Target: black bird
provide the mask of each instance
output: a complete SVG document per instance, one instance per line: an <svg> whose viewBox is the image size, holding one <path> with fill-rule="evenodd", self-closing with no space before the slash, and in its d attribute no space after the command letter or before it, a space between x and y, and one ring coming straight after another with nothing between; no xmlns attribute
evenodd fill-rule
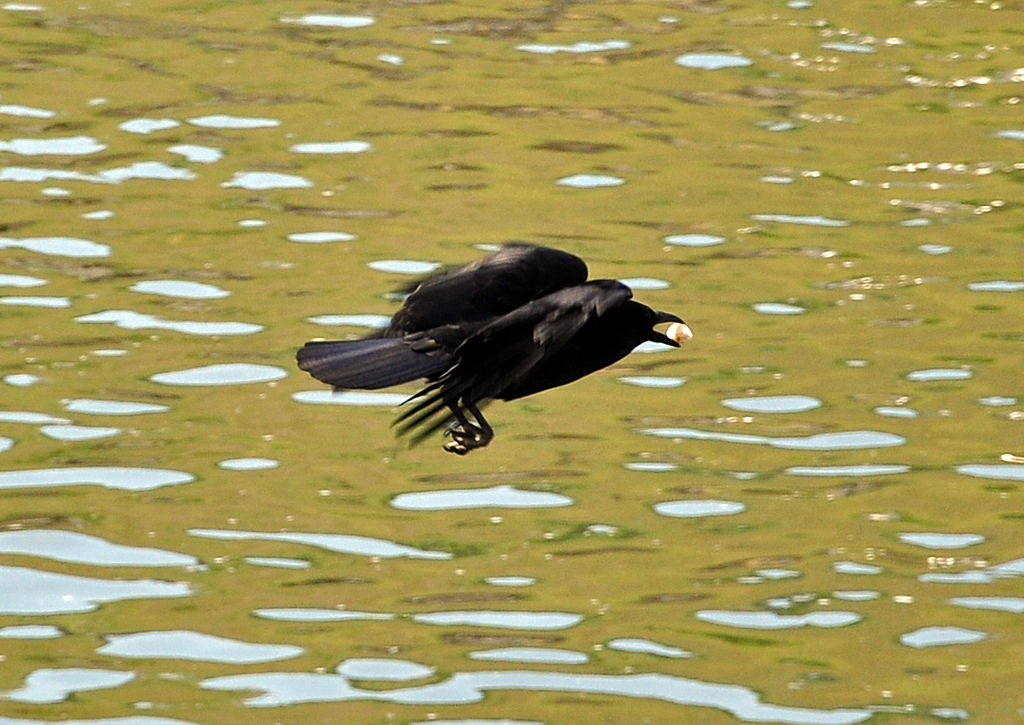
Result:
<svg viewBox="0 0 1024 725"><path fill-rule="evenodd" d="M509 244L491 256L420 282L385 328L367 338L349 341L308 341L297 353L298 366L320 381L340 389L376 389L424 378L429 384L405 402L410 406L395 420L400 436L417 429L412 441L414 445L445 426L451 439L443 449L461 455L489 444L495 434L479 410L492 400L513 400L574 381L620 360L646 340L677 347L693 335L682 319L632 300L632 290L620 281L604 279L587 281L588 268L581 258L559 250L524 244ZM659 323L671 323L664 334L652 328Z"/></svg>

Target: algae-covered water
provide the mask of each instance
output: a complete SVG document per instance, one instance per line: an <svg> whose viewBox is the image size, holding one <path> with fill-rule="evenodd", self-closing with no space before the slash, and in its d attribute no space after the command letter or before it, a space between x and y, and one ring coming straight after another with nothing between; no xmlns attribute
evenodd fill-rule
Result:
<svg viewBox="0 0 1024 725"><path fill-rule="evenodd" d="M8 3L0 12L0 723L443 723L1024 722L1024 382L1024 241L1020 197L1024 168L1024 16L1015 2L586 2L178 3ZM293 366L294 350L309 338L363 335L395 311L399 292L431 270L467 262L510 240L553 245L585 257L594 276L627 280L641 301L685 317L697 338L681 350L642 351L575 385L488 409L496 442L462 459L442 452L440 437L410 450L388 429L396 406L417 388L333 395Z"/></svg>

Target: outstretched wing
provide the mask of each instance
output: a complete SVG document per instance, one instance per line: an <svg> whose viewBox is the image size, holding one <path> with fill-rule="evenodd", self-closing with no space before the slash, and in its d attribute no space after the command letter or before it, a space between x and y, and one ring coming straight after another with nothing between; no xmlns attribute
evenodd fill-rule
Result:
<svg viewBox="0 0 1024 725"><path fill-rule="evenodd" d="M571 345L574 338L587 324L626 303L633 296L630 288L614 280L599 280L555 292L525 305L493 321L469 337L455 352L455 363L436 381L415 396L416 402L396 420L401 435L422 426L414 439L414 443L443 427L452 417L449 411L454 408L463 411L466 405L474 406L502 396L503 391L514 389L567 345ZM568 382L591 371L568 374L565 379L553 384Z"/></svg>
<svg viewBox="0 0 1024 725"><path fill-rule="evenodd" d="M511 244L492 255L462 267L425 280L407 297L402 307L393 317L387 336L399 335L432 329L444 325L474 323L499 317L555 291L583 284L588 275L586 263L577 256L555 249L523 244Z"/></svg>

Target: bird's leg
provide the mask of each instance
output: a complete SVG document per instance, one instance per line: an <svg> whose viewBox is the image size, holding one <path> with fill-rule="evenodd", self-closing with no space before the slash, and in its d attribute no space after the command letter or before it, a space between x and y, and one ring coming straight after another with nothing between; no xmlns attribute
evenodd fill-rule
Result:
<svg viewBox="0 0 1024 725"><path fill-rule="evenodd" d="M450 407L458 423L458 427L451 428L445 433L453 439L444 445L444 451L465 455L472 450L487 446L494 437L494 432L475 405L463 402L464 406L474 417L479 425L472 424L459 408L454 405Z"/></svg>
<svg viewBox="0 0 1024 725"><path fill-rule="evenodd" d="M465 455L471 450L476 447L475 443L478 437L478 427L470 423L456 403L449 406L458 424L446 430L445 435L453 439L443 446L445 451L461 455Z"/></svg>

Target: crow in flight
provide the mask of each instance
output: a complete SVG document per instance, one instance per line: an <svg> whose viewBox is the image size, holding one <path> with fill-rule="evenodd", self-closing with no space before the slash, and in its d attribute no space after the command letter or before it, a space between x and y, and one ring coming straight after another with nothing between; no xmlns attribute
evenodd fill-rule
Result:
<svg viewBox="0 0 1024 725"><path fill-rule="evenodd" d="M621 359L646 340L677 347L693 335L679 316L654 310L632 299L632 290L620 281L605 279L587 281L588 268L581 258L559 250L524 244L509 244L491 256L422 281L405 299L403 305L385 328L366 338L348 341L309 341L296 353L299 368L336 389L378 389L423 378L429 383L405 403L410 405L395 421L400 436L417 429L412 441L414 445L445 426L451 439L443 449L461 455L489 444L495 434L479 410L493 399L512 400L575 381ZM659 323L671 323L664 334L652 328Z"/></svg>

